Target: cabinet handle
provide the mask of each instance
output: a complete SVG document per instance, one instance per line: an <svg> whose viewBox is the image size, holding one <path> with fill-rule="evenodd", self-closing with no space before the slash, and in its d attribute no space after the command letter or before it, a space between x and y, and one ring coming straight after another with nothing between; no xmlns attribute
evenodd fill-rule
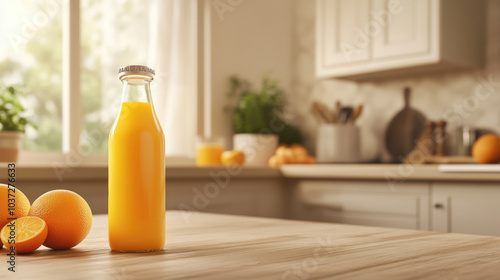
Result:
<svg viewBox="0 0 500 280"><path fill-rule="evenodd" d="M441 203L436 203L434 206L435 209L444 209L444 205Z"/></svg>

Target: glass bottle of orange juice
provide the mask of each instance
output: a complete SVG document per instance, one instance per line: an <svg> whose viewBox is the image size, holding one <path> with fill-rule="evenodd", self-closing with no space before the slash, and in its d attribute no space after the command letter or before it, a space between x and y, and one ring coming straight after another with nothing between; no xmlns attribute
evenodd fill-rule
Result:
<svg viewBox="0 0 500 280"><path fill-rule="evenodd" d="M120 68L119 77L123 84L122 99L121 107L109 137L109 198L108 209L109 241L111 249L115 251L134 252L154 251L162 249L165 243L165 148L164 135L153 106L150 89L150 84L154 76L154 70L145 66L131 65Z"/></svg>

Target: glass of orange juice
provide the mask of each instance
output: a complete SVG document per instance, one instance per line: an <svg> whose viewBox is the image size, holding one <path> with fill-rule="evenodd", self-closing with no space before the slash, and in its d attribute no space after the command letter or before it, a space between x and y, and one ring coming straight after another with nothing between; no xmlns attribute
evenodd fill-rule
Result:
<svg viewBox="0 0 500 280"><path fill-rule="evenodd" d="M221 137L217 137L213 138L198 138L196 146L196 165L200 167L215 166L222 164L221 159L222 154L224 150L224 139Z"/></svg>
<svg viewBox="0 0 500 280"><path fill-rule="evenodd" d="M154 71L146 66L132 65L121 68L119 76L123 83L122 102L119 114L110 133L109 141L108 194L108 223L109 243L112 250L123 252L141 252L161 250L165 244L165 144L164 135L153 106L150 90L150 84L154 76Z"/></svg>

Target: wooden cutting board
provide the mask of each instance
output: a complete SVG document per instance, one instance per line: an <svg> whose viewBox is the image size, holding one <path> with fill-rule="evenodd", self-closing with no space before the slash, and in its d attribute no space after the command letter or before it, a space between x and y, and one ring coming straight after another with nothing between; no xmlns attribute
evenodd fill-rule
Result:
<svg viewBox="0 0 500 280"><path fill-rule="evenodd" d="M475 164L477 163L473 157L457 156L428 156L424 158L424 163L433 164Z"/></svg>
<svg viewBox="0 0 500 280"><path fill-rule="evenodd" d="M403 109L393 118L388 127L386 134L386 147L395 162L402 162L405 156L411 152L415 146L420 136L425 129L426 119L424 115L410 106L410 98L411 92L410 88L404 88L404 98L405 104Z"/></svg>

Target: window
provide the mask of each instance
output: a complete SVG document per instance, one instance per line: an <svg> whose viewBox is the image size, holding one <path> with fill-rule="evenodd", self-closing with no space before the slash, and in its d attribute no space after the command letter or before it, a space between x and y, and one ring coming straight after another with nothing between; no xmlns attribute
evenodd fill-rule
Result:
<svg viewBox="0 0 500 280"><path fill-rule="evenodd" d="M36 118L38 130L27 128L24 144L24 151L62 151L62 145L62 60L62 15L60 6L57 2L49 4L50 1L37 0L33 1L16 1L0 0L0 32L2 36L0 40L0 82L7 85L20 85L25 94L21 99L27 108L27 113L30 118Z"/></svg>
<svg viewBox="0 0 500 280"><path fill-rule="evenodd" d="M157 74L152 88L155 107L167 138L167 156L187 156L194 145L196 130L196 106L186 106L188 102L196 104L197 93L196 84L196 30L196 0L22 0L20 1L0 0L0 83L7 85L20 85L26 93L21 100L27 107L28 115L36 121L39 130L29 129L26 133L21 161L64 162L74 164L85 162L106 162L108 135L119 109L121 97L121 84L117 77L119 67L130 64L143 64L155 67Z"/></svg>
<svg viewBox="0 0 500 280"><path fill-rule="evenodd" d="M117 70L122 66L130 64L137 64L144 65L148 64L148 53L151 35L149 31L150 7L153 1L135 0L80 0L80 20L81 24L80 43L80 74L81 110L82 118L81 123L80 146L83 152L94 153L106 153L108 134L117 114L120 103L121 91L121 84L117 78Z"/></svg>

